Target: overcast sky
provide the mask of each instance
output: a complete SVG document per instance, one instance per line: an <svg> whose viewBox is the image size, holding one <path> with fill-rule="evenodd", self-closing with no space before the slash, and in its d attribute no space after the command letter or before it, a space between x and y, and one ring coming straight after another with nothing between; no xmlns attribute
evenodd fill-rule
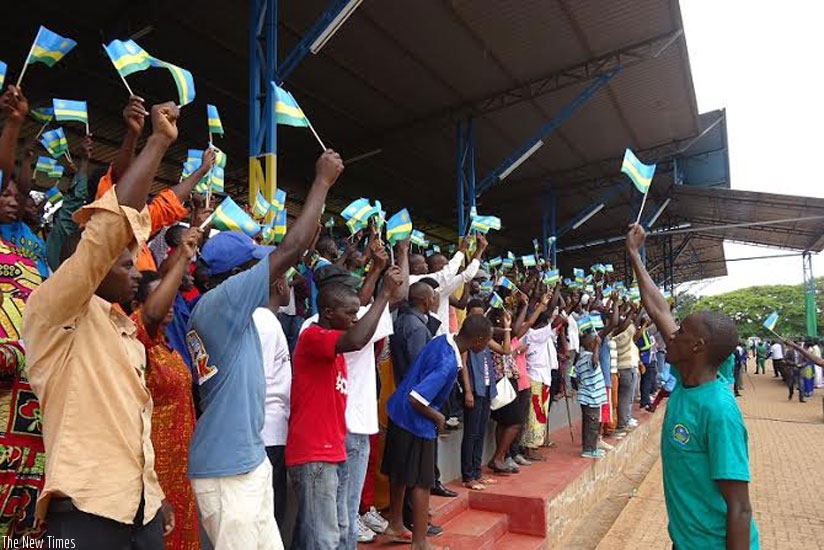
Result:
<svg viewBox="0 0 824 550"><path fill-rule="evenodd" d="M699 113L726 107L732 189L738 189L817 197L824 197L822 172L824 167L824 100L821 55L824 51L824 2L817 0L785 0L781 2L745 2L709 0L680 0ZM801 257L727 263L728 276L694 288L701 294L717 294L753 285L802 282ZM727 259L788 253L780 250L726 243L725 254ZM824 276L824 256L813 256L813 268L815 276Z"/></svg>

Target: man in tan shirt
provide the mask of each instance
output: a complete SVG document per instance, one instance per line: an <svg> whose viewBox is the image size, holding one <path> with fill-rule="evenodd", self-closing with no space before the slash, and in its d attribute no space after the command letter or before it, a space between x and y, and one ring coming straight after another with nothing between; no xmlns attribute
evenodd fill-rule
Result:
<svg viewBox="0 0 824 550"><path fill-rule="evenodd" d="M134 266L133 257L148 236L151 222L145 205L149 187L166 150L177 137L178 108L172 102L153 107L151 115L153 131L140 155L134 160L115 188L74 215L83 232L69 237L64 244L59 269L30 297L24 320L23 337L26 344L31 385L40 400L46 456L46 482L37 504L38 518L45 519L49 536L72 540L76 549L123 548L164 549L163 535L174 527L173 513L165 500L154 470L154 452L150 438L152 402L145 383L145 350L137 338L135 325L114 304L133 298L140 276Z"/></svg>

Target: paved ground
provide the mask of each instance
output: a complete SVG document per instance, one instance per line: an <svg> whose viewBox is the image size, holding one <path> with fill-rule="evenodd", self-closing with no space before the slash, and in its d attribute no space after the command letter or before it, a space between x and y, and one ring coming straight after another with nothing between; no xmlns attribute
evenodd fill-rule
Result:
<svg viewBox="0 0 824 550"><path fill-rule="evenodd" d="M769 374L746 377L744 395L739 402L749 430L751 471L753 478L750 493L763 549L798 550L824 550L824 511L821 498L824 493L824 415L822 407L822 389L808 403L788 402L786 387ZM669 550L671 546L667 532L667 520L663 495L660 460L658 460L600 544L597 550L621 550L629 548L642 548L646 550Z"/></svg>

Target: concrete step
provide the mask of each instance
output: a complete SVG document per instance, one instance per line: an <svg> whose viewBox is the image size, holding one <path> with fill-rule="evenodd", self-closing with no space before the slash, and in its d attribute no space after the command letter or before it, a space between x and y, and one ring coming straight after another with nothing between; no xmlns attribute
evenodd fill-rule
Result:
<svg viewBox="0 0 824 550"><path fill-rule="evenodd" d="M494 550L545 550L547 547L547 539L544 537L533 536L514 533L508 533L494 542Z"/></svg>
<svg viewBox="0 0 824 550"><path fill-rule="evenodd" d="M437 548L448 548L452 550L490 550L498 548L496 541L507 533L507 516L503 514L469 509L443 525L444 535L429 540L431 544Z"/></svg>

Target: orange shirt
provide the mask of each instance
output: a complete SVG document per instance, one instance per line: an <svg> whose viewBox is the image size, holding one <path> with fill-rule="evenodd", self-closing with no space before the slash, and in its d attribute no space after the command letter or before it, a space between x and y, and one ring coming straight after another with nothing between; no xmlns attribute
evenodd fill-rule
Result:
<svg viewBox="0 0 824 550"><path fill-rule="evenodd" d="M125 247L145 242L149 232L149 216L146 208L140 213L118 203L113 189L94 203L75 213L75 221L86 226L76 252L30 296L23 319L22 335L25 342L30 383L40 401L46 457L46 481L37 503L37 516L44 519L51 496L67 496L80 511L128 524L133 521L141 500L145 496L144 523L151 521L159 510L163 493L154 469L154 452L151 439L152 400L145 381L146 351L138 338L136 325L116 307L94 293Z"/></svg>
<svg viewBox="0 0 824 550"><path fill-rule="evenodd" d="M166 188L154 198L148 206L149 214L151 218L151 229L150 238L166 227L175 224L184 218L189 212L171 188ZM140 271L157 271L157 265L147 243L143 243L142 247L136 261L136 268ZM113 186L111 165L108 171L99 181L96 199L100 199Z"/></svg>

